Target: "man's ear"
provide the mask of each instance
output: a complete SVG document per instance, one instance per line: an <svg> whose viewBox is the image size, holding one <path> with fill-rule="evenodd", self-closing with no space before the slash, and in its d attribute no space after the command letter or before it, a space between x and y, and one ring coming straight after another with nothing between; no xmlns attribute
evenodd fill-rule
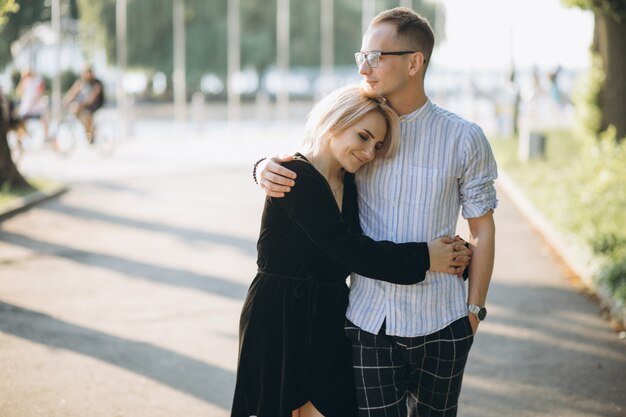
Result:
<svg viewBox="0 0 626 417"><path fill-rule="evenodd" d="M411 76L415 76L425 65L425 58L422 52L415 52L412 56L409 65L409 75Z"/></svg>

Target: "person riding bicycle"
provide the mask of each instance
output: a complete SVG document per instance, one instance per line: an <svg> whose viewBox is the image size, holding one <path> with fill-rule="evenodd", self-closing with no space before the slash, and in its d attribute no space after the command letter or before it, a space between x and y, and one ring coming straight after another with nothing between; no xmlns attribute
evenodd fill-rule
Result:
<svg viewBox="0 0 626 417"><path fill-rule="evenodd" d="M64 106L67 107L74 113L84 126L89 143L94 143L94 125L93 120L94 114L104 103L104 91L102 82L95 77L90 67L86 67L83 71L80 77L72 86L65 95L63 102Z"/></svg>

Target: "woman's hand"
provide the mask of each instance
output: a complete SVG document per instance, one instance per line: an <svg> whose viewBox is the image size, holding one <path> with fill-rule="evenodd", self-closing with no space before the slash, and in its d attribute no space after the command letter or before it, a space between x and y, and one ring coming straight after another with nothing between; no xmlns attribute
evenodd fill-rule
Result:
<svg viewBox="0 0 626 417"><path fill-rule="evenodd" d="M430 260L430 271L439 272L443 272L460 276L468 265L471 258L472 251L459 236L454 238L448 237L443 237L435 239L428 243L429 256Z"/></svg>

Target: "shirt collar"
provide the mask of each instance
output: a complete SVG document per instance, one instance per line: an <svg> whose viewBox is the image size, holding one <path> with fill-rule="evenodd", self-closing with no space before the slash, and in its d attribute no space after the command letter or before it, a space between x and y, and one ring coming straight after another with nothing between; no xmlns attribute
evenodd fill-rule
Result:
<svg viewBox="0 0 626 417"><path fill-rule="evenodd" d="M420 107L415 110L411 113L401 116L400 117L400 121L403 123L411 122L412 121L420 115L424 115L425 114L432 108L432 104L430 100L430 99L427 98L426 102Z"/></svg>

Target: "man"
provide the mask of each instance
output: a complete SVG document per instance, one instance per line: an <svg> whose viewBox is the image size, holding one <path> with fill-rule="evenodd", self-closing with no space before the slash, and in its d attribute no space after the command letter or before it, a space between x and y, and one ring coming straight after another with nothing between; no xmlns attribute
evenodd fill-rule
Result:
<svg viewBox="0 0 626 417"><path fill-rule="evenodd" d="M86 67L81 74L81 78L77 80L68 91L64 98L63 102L64 106L68 107L78 118L84 126L89 143L94 143L94 125L93 120L94 114L104 103L104 92L102 82L94 77L93 73L90 67Z"/></svg>
<svg viewBox="0 0 626 417"><path fill-rule="evenodd" d="M356 275L352 277L346 332L352 341L355 379L361 417L456 416L463 373L468 353L480 321L486 317L485 301L493 267L495 230L492 213L497 204L493 181L497 175L496 164L486 138L478 126L434 105L425 94L424 79L434 44L434 35L427 21L409 8L396 8L381 13L374 18L363 38L362 46L356 57L362 79L371 91L384 97L401 117L402 137L398 153L391 160L378 160L358 173L359 209L364 233L376 240L409 241L428 241L436 237L454 235L460 208L468 223L473 247L467 290L462 279L454 275L429 271L425 282L416 285L403 286L380 282ZM269 195L280 196L292 186L294 176L271 160L259 163L259 182Z"/></svg>

